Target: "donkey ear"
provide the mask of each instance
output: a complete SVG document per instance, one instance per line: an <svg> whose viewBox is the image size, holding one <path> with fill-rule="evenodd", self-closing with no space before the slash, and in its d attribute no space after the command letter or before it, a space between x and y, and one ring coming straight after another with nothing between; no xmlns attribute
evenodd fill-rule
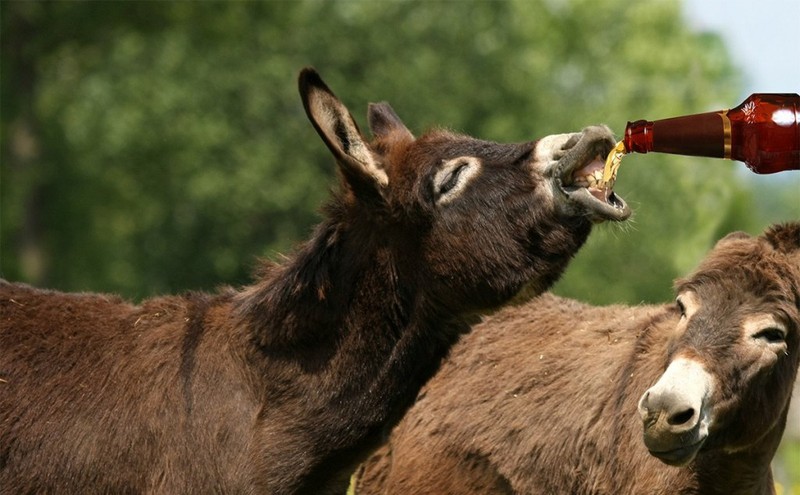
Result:
<svg viewBox="0 0 800 495"><path fill-rule="evenodd" d="M728 243L733 241L737 241L749 239L752 239L752 236L745 232L741 231L735 231L726 235L717 241L714 247L715 249Z"/></svg>
<svg viewBox="0 0 800 495"><path fill-rule="evenodd" d="M789 223L773 225L766 229L763 236L776 250L786 253L792 253L796 251L800 251L800 222L791 222Z"/></svg>
<svg viewBox="0 0 800 495"><path fill-rule="evenodd" d="M414 140L413 135L404 124L389 104L384 101L379 103L370 103L368 110L368 119L371 132L375 137L384 138L391 134L396 134L403 139Z"/></svg>
<svg viewBox="0 0 800 495"><path fill-rule="evenodd" d="M306 68L301 71L299 78L299 89L305 110L311 122L336 159L348 181L360 183L369 183L379 190L388 184L388 177L377 161L349 111L328 87L314 69Z"/></svg>

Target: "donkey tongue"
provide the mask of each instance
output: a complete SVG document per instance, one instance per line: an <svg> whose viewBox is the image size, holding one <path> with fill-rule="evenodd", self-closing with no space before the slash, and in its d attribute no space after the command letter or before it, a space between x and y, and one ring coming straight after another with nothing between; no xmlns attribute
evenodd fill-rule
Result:
<svg viewBox="0 0 800 495"><path fill-rule="evenodd" d="M597 157L579 169L578 169L573 172L573 179L578 180L581 178L589 176L596 177L595 172L604 170L605 163L601 161L599 155Z"/></svg>
<svg viewBox="0 0 800 495"><path fill-rule="evenodd" d="M583 185L594 197L603 202L607 202L608 198L611 193L611 187L599 187L602 180L605 162L598 156L584 166L574 171L572 177L575 184Z"/></svg>

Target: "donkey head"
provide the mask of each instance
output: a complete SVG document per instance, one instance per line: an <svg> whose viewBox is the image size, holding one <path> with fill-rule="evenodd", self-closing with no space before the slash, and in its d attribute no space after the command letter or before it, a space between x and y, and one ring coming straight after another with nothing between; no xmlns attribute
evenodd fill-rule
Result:
<svg viewBox="0 0 800 495"><path fill-rule="evenodd" d="M669 352L669 365L656 384L642 395L638 410L644 423L644 442L651 453L666 463L674 465L687 465L701 451L743 452L755 448L758 441L762 451L774 450L782 434L800 355L800 222L770 228L760 237L754 238L742 233L732 234L721 240L692 276L677 283L676 312L681 314Z"/></svg>
<svg viewBox="0 0 800 495"><path fill-rule="evenodd" d="M415 285L440 307L454 312L478 310L493 307L509 299L536 278L534 290L539 292L552 283L584 242L594 222L626 219L631 213L624 201L613 193L609 197L575 185L576 180L595 171L614 144L613 134L605 127L590 127L580 133L549 136L538 141L513 144L499 144L439 130L415 138L387 103L371 104L367 116L374 140L365 140L350 113L312 69L305 69L300 76L300 90L308 117L338 162L343 188L341 199L349 213L348 223L362 227L363 246L379 245L380 261L392 265L392 277L404 278L401 283Z"/></svg>

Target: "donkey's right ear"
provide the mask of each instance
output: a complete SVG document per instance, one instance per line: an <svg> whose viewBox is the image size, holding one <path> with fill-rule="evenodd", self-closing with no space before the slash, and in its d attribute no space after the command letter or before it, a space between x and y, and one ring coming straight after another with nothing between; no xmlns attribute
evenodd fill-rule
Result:
<svg viewBox="0 0 800 495"><path fill-rule="evenodd" d="M368 184L379 190L388 185L388 175L376 159L349 111L328 87L314 69L306 68L301 71L299 78L299 89L305 110L311 122L336 159L347 181L353 186Z"/></svg>
<svg viewBox="0 0 800 495"><path fill-rule="evenodd" d="M775 224L766 229L763 235L766 240L777 250L786 253L800 252L800 222L789 222L782 224Z"/></svg>
<svg viewBox="0 0 800 495"><path fill-rule="evenodd" d="M370 129L374 136L380 138L385 138L393 134L402 139L410 140L414 139L413 135L404 124L400 118L393 109L387 102L381 102L379 103L370 103L368 109L368 119Z"/></svg>

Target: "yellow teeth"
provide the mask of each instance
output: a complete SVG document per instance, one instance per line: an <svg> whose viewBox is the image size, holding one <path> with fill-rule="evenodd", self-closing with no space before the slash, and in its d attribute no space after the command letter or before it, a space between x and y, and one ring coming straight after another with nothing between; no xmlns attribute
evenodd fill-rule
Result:
<svg viewBox="0 0 800 495"><path fill-rule="evenodd" d="M574 179L573 185L581 187L594 188L598 188L603 178L603 171L598 169L591 174L581 176Z"/></svg>

